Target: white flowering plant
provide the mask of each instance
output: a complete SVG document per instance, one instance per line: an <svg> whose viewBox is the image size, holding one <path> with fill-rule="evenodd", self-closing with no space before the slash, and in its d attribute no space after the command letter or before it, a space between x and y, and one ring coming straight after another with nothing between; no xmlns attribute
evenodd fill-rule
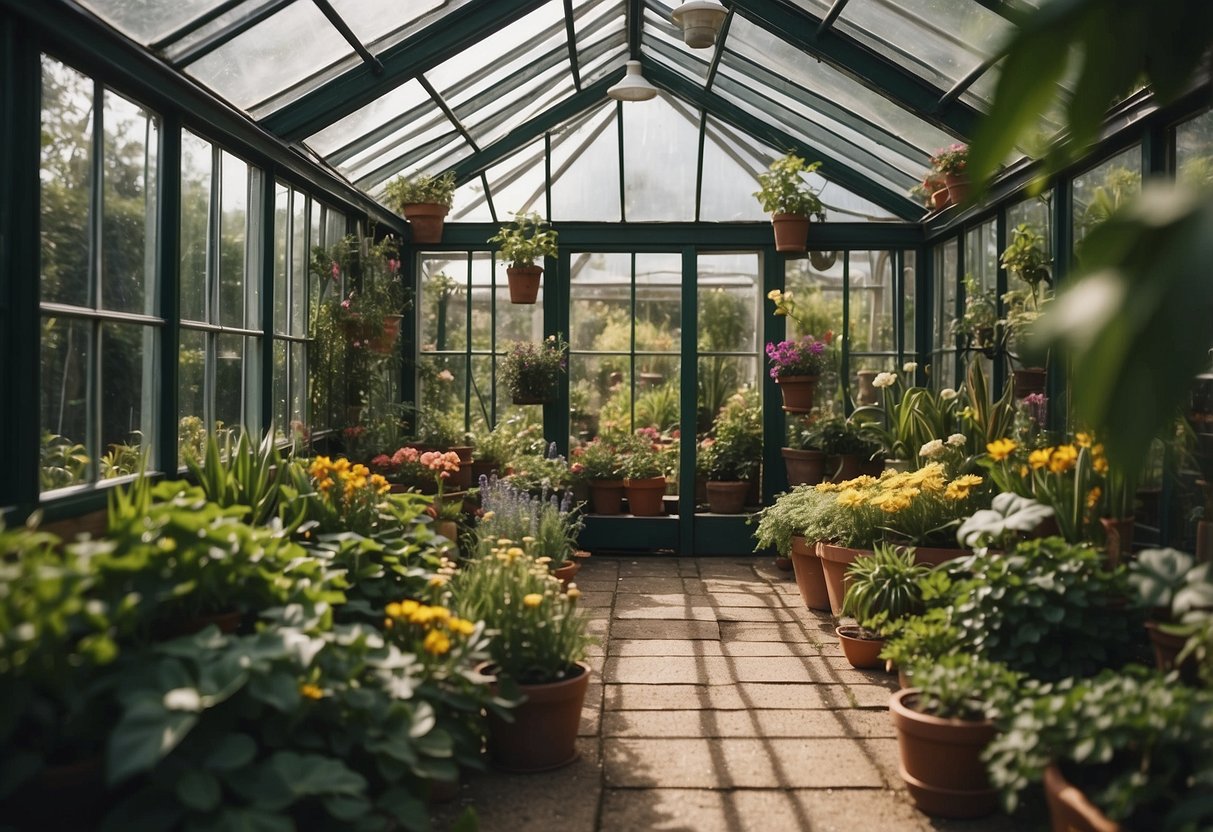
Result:
<svg viewBox="0 0 1213 832"><path fill-rule="evenodd" d="M942 453L944 447L958 448L959 444L948 445L952 436L959 436L960 419L959 398L954 391L948 396L925 387L907 386L900 374L893 372L881 372L873 381L873 386L881 391L881 403L857 408L851 418L859 425L862 434L881 445L889 459L908 460L915 469L933 457L923 458L921 451L928 447L931 453ZM910 378L919 368L916 362L906 362L901 371ZM941 441L940 448L930 443L937 439Z"/></svg>

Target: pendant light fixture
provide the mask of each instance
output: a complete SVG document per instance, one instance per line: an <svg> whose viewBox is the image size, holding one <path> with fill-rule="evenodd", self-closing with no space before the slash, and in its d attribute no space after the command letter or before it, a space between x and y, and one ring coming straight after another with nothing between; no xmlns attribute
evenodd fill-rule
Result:
<svg viewBox="0 0 1213 832"><path fill-rule="evenodd" d="M630 60L626 62L626 72L623 78L616 84L609 88L607 93L610 98L621 101L639 101L650 100L656 96L657 90L642 74L640 61Z"/></svg>
<svg viewBox="0 0 1213 832"><path fill-rule="evenodd" d="M672 19L682 27L684 43L695 49L711 47L715 44L727 10L722 4L713 0L692 0L675 8L672 13Z"/></svg>

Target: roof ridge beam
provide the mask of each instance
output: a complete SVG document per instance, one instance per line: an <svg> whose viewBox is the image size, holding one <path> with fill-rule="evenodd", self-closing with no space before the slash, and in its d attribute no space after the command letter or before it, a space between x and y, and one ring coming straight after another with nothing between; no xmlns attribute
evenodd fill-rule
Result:
<svg viewBox="0 0 1213 832"><path fill-rule="evenodd" d="M951 134L964 138L973 135L982 114L962 102L945 99L946 92L903 68L834 28L821 29L823 19L798 8L792 8L774 0L735 0L734 7L741 14L778 37L821 59L854 78L868 88Z"/></svg>
<svg viewBox="0 0 1213 832"><path fill-rule="evenodd" d="M475 44L545 4L546 0L494 0L490 3L470 3L377 55L385 71L378 76L364 63L349 69L288 105L260 120L261 127L288 141L299 140L332 124L415 76L437 65L451 56Z"/></svg>

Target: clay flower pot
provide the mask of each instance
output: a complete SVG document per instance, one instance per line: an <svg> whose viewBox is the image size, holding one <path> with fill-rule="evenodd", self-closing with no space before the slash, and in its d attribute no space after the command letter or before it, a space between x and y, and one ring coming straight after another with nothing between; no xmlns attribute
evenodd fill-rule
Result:
<svg viewBox="0 0 1213 832"><path fill-rule="evenodd" d="M816 387L818 383L819 377L810 375L800 375L796 376L780 376L775 378L775 382L780 386L783 399L783 411L791 413L811 413L813 408Z"/></svg>
<svg viewBox="0 0 1213 832"><path fill-rule="evenodd" d="M402 206L402 212L410 224L414 243L427 244L440 243L442 236L445 217L449 210L448 206L440 203L412 203Z"/></svg>
<svg viewBox="0 0 1213 832"><path fill-rule="evenodd" d="M871 550L851 548L822 543L818 549L824 574L831 610L835 616L841 615L844 598L849 581L846 575L848 568L861 554L872 554Z"/></svg>
<svg viewBox="0 0 1213 832"><path fill-rule="evenodd" d="M592 513L604 515L617 515L622 513L622 501L624 494L624 480L616 480L592 479L587 482Z"/></svg>
<svg viewBox="0 0 1213 832"><path fill-rule="evenodd" d="M816 450L803 450L784 447L782 452L787 472L788 486L802 484L815 485L821 482L825 477L826 456L823 452Z"/></svg>
<svg viewBox="0 0 1213 832"><path fill-rule="evenodd" d="M801 253L807 250L807 238L810 225L810 218L804 215L779 213L772 215L772 225L774 234L776 250L780 252Z"/></svg>
<svg viewBox="0 0 1213 832"><path fill-rule="evenodd" d="M729 514L734 515L743 513L749 488L749 483L745 481L709 481L707 483L707 500L710 512L716 514Z"/></svg>
<svg viewBox="0 0 1213 832"><path fill-rule="evenodd" d="M573 560L566 560L557 567L552 570L552 574L561 581L562 589L567 590L568 586L580 569L580 564Z"/></svg>
<svg viewBox="0 0 1213 832"><path fill-rule="evenodd" d="M507 278L509 287L511 304L532 304L536 303L543 271L542 267L534 265L516 267L514 266L507 267Z"/></svg>
<svg viewBox="0 0 1213 832"><path fill-rule="evenodd" d="M1107 818L1100 809L1090 802L1080 790L1068 782L1056 764L1050 764L1045 771L1043 781L1052 829L1056 832L1120 832L1121 826Z"/></svg>
<svg viewBox="0 0 1213 832"><path fill-rule="evenodd" d="M799 591L807 607L815 610L830 611L830 601L821 559L818 555L818 547L817 543L809 544L803 536L792 537L790 554Z"/></svg>
<svg viewBox="0 0 1213 832"><path fill-rule="evenodd" d="M862 628L856 625L838 626L835 631L839 639L844 655L852 666L857 669L879 669L884 667L884 662L878 656L884 646L885 640L881 638L865 638L861 636Z"/></svg>
<svg viewBox="0 0 1213 832"><path fill-rule="evenodd" d="M394 314L384 314L383 319L383 332L377 336L368 340L370 350L379 354L390 354L395 346L399 334L403 315Z"/></svg>
<svg viewBox="0 0 1213 832"><path fill-rule="evenodd" d="M473 477L473 445L465 446L451 446L448 451L456 453L460 461L460 470L452 474L447 484L451 490L465 491L475 484Z"/></svg>
<svg viewBox="0 0 1213 832"><path fill-rule="evenodd" d="M950 203L954 205L960 205L968 198L970 191L970 182L967 174L959 174L949 173L944 175L944 179Z"/></svg>
<svg viewBox="0 0 1213 832"><path fill-rule="evenodd" d="M576 740L591 671L587 663L577 662L577 674L559 681L540 684L518 684L518 689L526 699L511 712L514 721L507 722L490 709L488 713L488 752L493 765L501 770L524 773L546 771L567 765L577 760ZM486 667L480 672L491 673L492 667ZM497 684L495 680L490 687L497 693Z"/></svg>
<svg viewBox="0 0 1213 832"><path fill-rule="evenodd" d="M1020 400L1032 394L1044 394L1046 385L1047 377L1045 368L1019 368L1013 370L1013 395L1016 400Z"/></svg>
<svg viewBox="0 0 1213 832"><path fill-rule="evenodd" d="M663 476L656 477L624 480L624 494L628 501L630 513L635 516L662 516L664 507L663 502L667 479Z"/></svg>
<svg viewBox="0 0 1213 832"><path fill-rule="evenodd" d="M777 569L782 572L790 572L794 571L794 565L792 560L790 557L776 556L774 561Z"/></svg>
<svg viewBox="0 0 1213 832"><path fill-rule="evenodd" d="M1132 552L1132 545L1135 522L1135 517L1122 518L1100 517L1099 521L1105 533L1105 555L1109 567L1114 567L1127 560Z"/></svg>
<svg viewBox="0 0 1213 832"><path fill-rule="evenodd" d="M990 720L974 721L936 717L913 709L919 692L916 688L908 688L892 694L890 705L898 740L901 761L900 772L918 809L929 815L959 818L973 818L988 815L997 809L998 791L991 787L980 754L996 734L996 728Z"/></svg>

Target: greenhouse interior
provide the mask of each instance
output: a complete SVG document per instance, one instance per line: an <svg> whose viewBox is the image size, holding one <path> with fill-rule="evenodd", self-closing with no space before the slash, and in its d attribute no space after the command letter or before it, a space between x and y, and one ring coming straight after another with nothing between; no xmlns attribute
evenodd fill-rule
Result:
<svg viewBox="0 0 1213 832"><path fill-rule="evenodd" d="M1213 3L1192 0L0 0L0 459L0 829L27 830L765 830L1213 830Z"/></svg>

